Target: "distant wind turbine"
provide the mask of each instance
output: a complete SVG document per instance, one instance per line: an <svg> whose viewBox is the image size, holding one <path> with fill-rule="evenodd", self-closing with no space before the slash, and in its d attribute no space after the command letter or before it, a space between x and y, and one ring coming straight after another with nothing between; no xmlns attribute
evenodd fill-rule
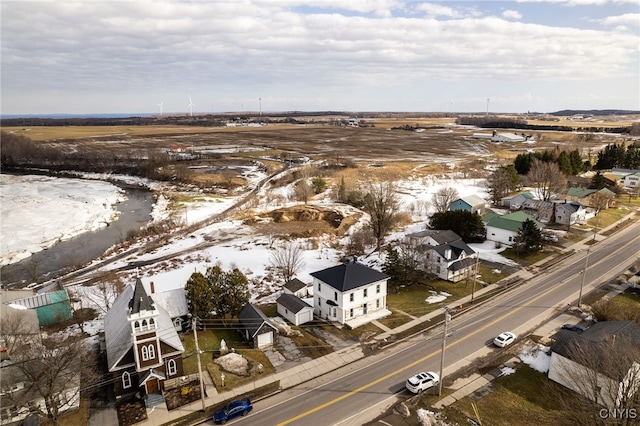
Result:
<svg viewBox="0 0 640 426"><path fill-rule="evenodd" d="M189 95L189 103L188 105L191 118L193 115L193 106L195 106L195 105L192 101L191 97Z"/></svg>
<svg viewBox="0 0 640 426"><path fill-rule="evenodd" d="M158 104L157 104L160 108L160 115L162 118L163 112L163 107L164 101L162 101Z"/></svg>

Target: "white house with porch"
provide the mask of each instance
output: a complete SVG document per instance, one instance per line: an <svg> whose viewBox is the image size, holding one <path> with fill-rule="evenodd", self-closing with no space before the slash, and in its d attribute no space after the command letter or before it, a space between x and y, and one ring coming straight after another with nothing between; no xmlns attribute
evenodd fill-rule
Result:
<svg viewBox="0 0 640 426"><path fill-rule="evenodd" d="M386 307L387 287L388 275L355 261L355 260L309 274L313 277L314 295L314 314L321 318L354 328L392 314Z"/></svg>

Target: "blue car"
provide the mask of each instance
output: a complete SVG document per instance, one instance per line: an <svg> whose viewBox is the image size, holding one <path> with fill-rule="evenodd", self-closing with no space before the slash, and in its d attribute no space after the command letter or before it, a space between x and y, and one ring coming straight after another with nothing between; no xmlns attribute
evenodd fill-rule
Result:
<svg viewBox="0 0 640 426"><path fill-rule="evenodd" d="M224 424L228 420L236 417L241 415L245 416L253 409L251 401L247 398L244 399L238 400L229 403L221 409L216 411L213 417L214 422L217 423Z"/></svg>

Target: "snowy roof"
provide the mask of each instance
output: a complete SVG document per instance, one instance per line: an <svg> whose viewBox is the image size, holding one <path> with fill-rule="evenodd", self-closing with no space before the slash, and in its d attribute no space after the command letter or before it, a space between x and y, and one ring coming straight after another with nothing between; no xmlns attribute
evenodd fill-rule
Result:
<svg viewBox="0 0 640 426"><path fill-rule="evenodd" d="M151 294L151 297L156 304L164 308L168 313L171 318L186 316L188 313L188 308L184 288L175 289Z"/></svg>
<svg viewBox="0 0 640 426"><path fill-rule="evenodd" d="M311 276L336 289L343 292L358 288L380 281L387 280L389 276L372 268L357 262L348 262L316 272L310 273Z"/></svg>
<svg viewBox="0 0 640 426"><path fill-rule="evenodd" d="M485 200L478 196L473 194L466 196L458 199L464 202L471 207L475 206L480 205L484 206L485 202Z"/></svg>

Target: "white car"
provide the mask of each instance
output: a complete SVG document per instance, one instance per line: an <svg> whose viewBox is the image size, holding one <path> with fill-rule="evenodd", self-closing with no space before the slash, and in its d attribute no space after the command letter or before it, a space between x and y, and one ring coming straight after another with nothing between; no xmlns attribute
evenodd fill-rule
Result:
<svg viewBox="0 0 640 426"><path fill-rule="evenodd" d="M439 382L439 375L434 372L422 372L409 378L406 382L406 388L411 392L415 394L421 392L434 386Z"/></svg>
<svg viewBox="0 0 640 426"><path fill-rule="evenodd" d="M493 343L497 346L502 348L511 344L515 341L517 336L514 333L510 332L504 332L494 338Z"/></svg>

